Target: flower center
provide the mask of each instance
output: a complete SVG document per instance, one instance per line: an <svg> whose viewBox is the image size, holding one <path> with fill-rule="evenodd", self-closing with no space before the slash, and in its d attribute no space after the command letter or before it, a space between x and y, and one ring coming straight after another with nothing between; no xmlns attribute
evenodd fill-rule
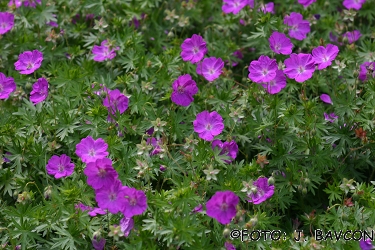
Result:
<svg viewBox="0 0 375 250"><path fill-rule="evenodd" d="M99 168L98 176L102 178L106 176L107 172L104 168Z"/></svg>
<svg viewBox="0 0 375 250"><path fill-rule="evenodd" d="M268 74L268 70L266 69L262 69L262 75L265 76Z"/></svg>
<svg viewBox="0 0 375 250"><path fill-rule="evenodd" d="M182 86L178 86L178 90L177 88L178 93L182 94L183 92L184 94L184 87Z"/></svg>
<svg viewBox="0 0 375 250"><path fill-rule="evenodd" d="M116 193L110 193L109 197L110 201L112 201L116 200L117 196L116 197Z"/></svg>
<svg viewBox="0 0 375 250"><path fill-rule="evenodd" d="M211 130L212 129L212 125L209 123L205 126L206 130Z"/></svg>
<svg viewBox="0 0 375 250"><path fill-rule="evenodd" d="M268 86L272 86L276 85L276 81L275 80L271 80L268 84L270 85Z"/></svg>
<svg viewBox="0 0 375 250"><path fill-rule="evenodd" d="M34 66L32 62L28 62L27 65L27 69L30 69L34 67Z"/></svg>
<svg viewBox="0 0 375 250"><path fill-rule="evenodd" d="M58 172L62 173L62 171L63 173L65 169L63 165L59 164L58 167Z"/></svg>
<svg viewBox="0 0 375 250"><path fill-rule="evenodd" d="M300 67L299 65L297 70L300 75L302 73L305 72L305 68L304 67L300 65Z"/></svg>
<svg viewBox="0 0 375 250"><path fill-rule="evenodd" d="M2 92L4 88L2 84L0 84L0 94Z"/></svg>
<svg viewBox="0 0 375 250"><path fill-rule="evenodd" d="M225 203L224 203L220 205L220 210L224 212L227 211L228 207L229 206Z"/></svg>
<svg viewBox="0 0 375 250"><path fill-rule="evenodd" d="M291 30L296 31L297 29L297 25L293 25L292 27L291 25Z"/></svg>
<svg viewBox="0 0 375 250"><path fill-rule="evenodd" d="M215 73L215 70L212 68L211 67L208 71L209 74L211 75Z"/></svg>
<svg viewBox="0 0 375 250"><path fill-rule="evenodd" d="M324 55L323 58L323 62L325 62L329 61L329 57L326 55Z"/></svg>
<svg viewBox="0 0 375 250"><path fill-rule="evenodd" d="M280 43L276 43L275 47L275 51L276 49L277 51L281 49L281 44Z"/></svg>
<svg viewBox="0 0 375 250"><path fill-rule="evenodd" d="M7 26L7 25L4 21L2 24L1 22L1 27L5 29Z"/></svg>
<svg viewBox="0 0 375 250"><path fill-rule="evenodd" d="M130 198L129 203L131 206L135 206L137 204L137 200L134 198Z"/></svg>
<svg viewBox="0 0 375 250"><path fill-rule="evenodd" d="M196 46L194 46L193 49L193 53L195 54L199 52L199 48Z"/></svg>
<svg viewBox="0 0 375 250"><path fill-rule="evenodd" d="M94 149L90 149L88 153L88 155L93 157L94 155L95 157L95 150Z"/></svg>

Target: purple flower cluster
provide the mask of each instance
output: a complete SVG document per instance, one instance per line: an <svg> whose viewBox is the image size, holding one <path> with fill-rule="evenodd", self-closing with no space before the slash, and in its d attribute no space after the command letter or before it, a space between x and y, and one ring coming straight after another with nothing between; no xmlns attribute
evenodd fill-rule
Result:
<svg viewBox="0 0 375 250"><path fill-rule="evenodd" d="M199 75L203 75L205 79L209 81L213 81L217 79L221 74L224 66L224 62L221 58L209 57L211 58L206 58L201 62L197 64L196 73Z"/></svg>
<svg viewBox="0 0 375 250"><path fill-rule="evenodd" d="M41 4L41 0L10 0L8 4L9 7L15 6L17 8L21 7L23 1L24 6L26 7L30 7L35 8L36 6L36 4Z"/></svg>
<svg viewBox="0 0 375 250"><path fill-rule="evenodd" d="M15 69L21 71L18 73L23 74L30 74L34 72L35 70L39 69L43 60L43 55L41 51L36 50L31 51L26 51L19 55L18 61L14 62Z"/></svg>
<svg viewBox="0 0 375 250"><path fill-rule="evenodd" d="M119 212L123 213L125 217L130 218L135 215L142 214L147 208L147 197L143 191L128 187L122 185L121 181L119 180L117 171L113 168L111 159L106 158L109 154L107 151L108 145L100 138L96 140L89 136L83 139L82 139L80 143L76 145L76 153L86 165L84 173L87 177L87 183L95 190L96 196L96 200L100 209L106 209L111 213L115 214Z"/></svg>
<svg viewBox="0 0 375 250"><path fill-rule="evenodd" d="M304 54L302 53L298 54L292 53L289 58L284 61L285 67L284 72L289 78L294 79L298 82L303 82L311 78L315 70L315 62L313 58L310 54Z"/></svg>
<svg viewBox="0 0 375 250"><path fill-rule="evenodd" d="M158 154L162 151L160 146L161 142L162 141L153 137L147 139L147 143L148 145L152 145L153 147L153 149L150 154L151 156L154 155Z"/></svg>
<svg viewBox="0 0 375 250"><path fill-rule="evenodd" d="M128 109L129 99L117 89L113 90L111 90L105 89L108 91L108 95L103 100L103 106L107 107L108 111L109 112L113 115L116 115L117 111L121 114L125 112Z"/></svg>
<svg viewBox="0 0 375 250"><path fill-rule="evenodd" d="M338 54L339 50L337 46L330 44L328 44L325 49L322 45L312 50L312 55L316 64L318 64L318 69L321 70L331 65L331 62L335 59Z"/></svg>
<svg viewBox="0 0 375 250"><path fill-rule="evenodd" d="M248 4L248 0L223 0L224 4L222 7L222 11L227 14L230 13L237 14Z"/></svg>
<svg viewBox="0 0 375 250"><path fill-rule="evenodd" d="M287 38L285 34L284 34L276 31L272 33L269 39L270 46L271 50L277 54L290 55L292 52L293 45L289 38Z"/></svg>
<svg viewBox="0 0 375 250"><path fill-rule="evenodd" d="M365 0L344 0L343 3L344 7L348 9L352 9L359 10L363 7L361 6L367 1Z"/></svg>
<svg viewBox="0 0 375 250"><path fill-rule="evenodd" d="M46 170L48 174L53 175L56 179L69 176L74 172L74 163L71 162L71 158L68 156L64 154L63 153L60 157L56 155L53 155L49 160L46 166Z"/></svg>
<svg viewBox="0 0 375 250"><path fill-rule="evenodd" d="M36 83L34 83L32 87L33 89L30 94L30 99L33 103L35 105L40 102L44 101L47 98L48 94L48 83L46 79L44 78L39 78Z"/></svg>
<svg viewBox="0 0 375 250"><path fill-rule="evenodd" d="M362 36L359 30L355 30L353 31L349 31L343 34L342 37L347 39L349 44L351 44L355 42Z"/></svg>
<svg viewBox="0 0 375 250"><path fill-rule="evenodd" d="M188 74L180 76L179 75L178 79L173 82L172 89L173 87L173 92L171 95L171 100L176 104L182 106L189 106L191 102L195 101L194 100L193 95L194 95L198 92L198 88L195 81L191 79L193 78Z"/></svg>
<svg viewBox="0 0 375 250"><path fill-rule="evenodd" d="M368 78L369 77L375 78L375 62L364 62L364 63L360 65L359 80L364 81L366 81Z"/></svg>

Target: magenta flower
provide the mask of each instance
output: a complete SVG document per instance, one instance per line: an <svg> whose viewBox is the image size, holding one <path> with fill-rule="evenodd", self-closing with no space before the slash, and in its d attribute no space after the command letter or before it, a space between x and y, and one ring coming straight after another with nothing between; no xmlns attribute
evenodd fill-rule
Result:
<svg viewBox="0 0 375 250"><path fill-rule="evenodd" d="M272 51L278 54L288 55L292 53L292 51L293 45L291 41L285 34L276 31L272 33L269 39L270 47Z"/></svg>
<svg viewBox="0 0 375 250"><path fill-rule="evenodd" d="M222 72L223 66L224 68L224 63L222 59L220 58L211 57L209 58L205 58L202 62L197 64L196 73L200 75L203 75L205 79L209 81L213 81L219 77Z"/></svg>
<svg viewBox="0 0 375 250"><path fill-rule="evenodd" d="M276 73L276 77L272 80L270 82L261 84L267 91L270 94L274 94L279 93L282 89L286 87L287 81L286 83L286 78L283 71L281 70L277 70Z"/></svg>
<svg viewBox="0 0 375 250"><path fill-rule="evenodd" d="M30 74L32 73L40 67L43 60L43 53L37 50L33 50L32 52L30 51L23 52L23 53L19 55L18 61L14 63L15 69L20 71L20 74Z"/></svg>
<svg viewBox="0 0 375 250"><path fill-rule="evenodd" d="M345 33L342 35L343 37L348 39L348 43L351 44L358 40L362 35L361 34L359 30L355 30L353 31L349 31Z"/></svg>
<svg viewBox="0 0 375 250"><path fill-rule="evenodd" d="M224 246L226 249L227 250L236 250L235 246L229 242L225 242Z"/></svg>
<svg viewBox="0 0 375 250"><path fill-rule="evenodd" d="M92 240L92 244L95 250L104 250L104 249L106 242L105 238L100 238L100 240L96 238L98 237L95 234Z"/></svg>
<svg viewBox="0 0 375 250"><path fill-rule="evenodd" d="M16 6L14 7L19 8L22 4L22 0L10 0L8 4L8 7Z"/></svg>
<svg viewBox="0 0 375 250"><path fill-rule="evenodd" d="M367 239L365 240L361 239L359 243L359 245L361 249L362 250L370 250L375 249L375 247L372 245L371 240L372 239Z"/></svg>
<svg viewBox="0 0 375 250"><path fill-rule="evenodd" d="M37 3L40 4L41 4L41 0L24 0L23 2L24 6L29 7L35 8Z"/></svg>
<svg viewBox="0 0 375 250"><path fill-rule="evenodd" d="M226 224L230 223L232 218L236 215L236 207L239 202L239 198L236 194L231 191L217 191L206 204L206 209L207 207L206 214L210 217L211 217L215 219L222 224Z"/></svg>
<svg viewBox="0 0 375 250"><path fill-rule="evenodd" d="M320 99L324 102L329 104L333 104L333 102L331 100L330 96L326 94L322 94L320 97Z"/></svg>
<svg viewBox="0 0 375 250"><path fill-rule="evenodd" d="M2 35L8 32L13 28L14 24L14 14L6 12L0 12L0 35Z"/></svg>
<svg viewBox="0 0 375 250"><path fill-rule="evenodd" d="M106 157L109 153L107 151L108 146L103 139L99 138L100 139L94 140L91 136L87 136L87 137L81 140L79 144L76 145L76 154L80 157L83 162L87 163L94 162L98 159L102 159Z"/></svg>
<svg viewBox="0 0 375 250"><path fill-rule="evenodd" d="M223 120L221 116L215 111L214 111L210 113L208 111L204 111L198 114L197 113L196 119L193 123L194 127L194 131L198 133L200 138L204 140L211 141L215 136L220 134L223 131L224 127Z"/></svg>
<svg viewBox="0 0 375 250"><path fill-rule="evenodd" d="M197 213L202 212L203 206L204 205L200 204L196 206L192 211L192 213Z"/></svg>
<svg viewBox="0 0 375 250"><path fill-rule="evenodd" d="M98 204L99 207L103 209L108 209L109 213L115 214L119 212L123 209L125 205L125 201L124 196L123 187L121 183L117 178L116 180L112 181L110 186L103 186L103 188L96 190L96 200Z"/></svg>
<svg viewBox="0 0 375 250"><path fill-rule="evenodd" d="M303 16L299 13L292 12L290 15L285 17L284 20L284 24L288 25L290 27L289 32L289 36L298 40L303 40L306 38L306 34L310 32L310 24L307 20L303 20Z"/></svg>
<svg viewBox="0 0 375 250"><path fill-rule="evenodd" d="M125 237L128 237L129 234L132 229L133 229L134 225L134 220L132 218L128 217L124 217L124 218L120 220L120 224L121 230L124 234Z"/></svg>
<svg viewBox="0 0 375 250"><path fill-rule="evenodd" d="M250 73L249 73L248 77L253 81L257 83L269 82L269 81L273 80L276 76L276 72L278 69L277 63L275 59L271 59L267 56L261 55L257 61L255 60L251 62L249 67L248 69Z"/></svg>
<svg viewBox="0 0 375 250"><path fill-rule="evenodd" d="M238 146L234 140L230 141L232 142L226 142L228 141L223 142L219 140L214 140L212 143L212 149L219 148L221 151L219 155L226 155L232 158L224 161L229 164L231 162L236 158L238 151Z"/></svg>
<svg viewBox="0 0 375 250"><path fill-rule="evenodd" d="M123 187L123 193L125 200L125 205L123 206L122 213L123 213L125 217L131 217L135 215L139 215L143 213L147 208L147 198L145 194L142 190L138 190L134 188L127 187Z"/></svg>
<svg viewBox="0 0 375 250"><path fill-rule="evenodd" d="M359 80L364 81L366 81L368 76L373 76L371 77L375 78L375 62L364 62L364 63L360 65L360 67Z"/></svg>
<svg viewBox="0 0 375 250"><path fill-rule="evenodd" d="M263 13L267 13L269 12L273 14L274 14L274 3L272 2L270 2L266 4L262 4L260 9L257 11L262 11Z"/></svg>
<svg viewBox="0 0 375 250"><path fill-rule="evenodd" d="M103 215L107 213L104 209L100 208L90 208L88 214L89 216L94 217L98 215L98 214Z"/></svg>
<svg viewBox="0 0 375 250"><path fill-rule="evenodd" d="M254 1L255 0L248 0L248 1L247 5L251 8L254 8L254 4L255 6Z"/></svg>
<svg viewBox="0 0 375 250"><path fill-rule="evenodd" d="M256 192L251 193L247 196L251 199L247 201L250 202L254 204L259 204L270 198L274 193L274 185L269 185L268 182L268 178L264 177L260 177L255 181L253 183L254 188L255 186Z"/></svg>
<svg viewBox="0 0 375 250"><path fill-rule="evenodd" d="M111 159L106 158L102 158L104 159L98 159L94 162L91 162L87 163L85 170L84 168L84 173L87 177L87 181L88 185L92 186L95 190L99 189L103 187L107 187L111 185L118 177L118 175L115 169L113 168Z"/></svg>
<svg viewBox="0 0 375 250"><path fill-rule="evenodd" d="M298 0L298 3L302 5L303 5L304 8L308 7L310 5L315 2L317 1L315 0Z"/></svg>
<svg viewBox="0 0 375 250"><path fill-rule="evenodd" d="M183 61L189 61L194 64L202 60L205 55L207 52L206 43L202 37L198 35L194 34L192 34L194 35L190 38L185 39L181 46L182 51L180 55L182 56Z"/></svg>
<svg viewBox="0 0 375 250"><path fill-rule="evenodd" d="M234 56L234 57L239 59L239 60L243 59L243 55L241 51L239 50L237 50L233 52L232 56ZM231 64L231 66L235 67L236 66L238 65L238 61L237 60L233 60ZM228 65L230 65L226 59L225 63L226 61L226 65L230 66Z"/></svg>
<svg viewBox="0 0 375 250"><path fill-rule="evenodd" d="M30 94L30 99L33 103L34 105L45 100L47 98L48 94L48 84L47 80L43 78L39 78L36 83L34 83L32 87L33 89Z"/></svg>
<svg viewBox="0 0 375 250"><path fill-rule="evenodd" d="M284 72L290 79L294 79L298 82L303 82L311 78L315 70L314 60L312 56L309 54L304 54L302 53L298 54L292 53L289 58L284 61L285 67Z"/></svg>
<svg viewBox="0 0 375 250"><path fill-rule="evenodd" d="M227 14L230 13L237 14L248 4L248 0L223 0L224 4L222 7L222 11Z"/></svg>
<svg viewBox="0 0 375 250"><path fill-rule="evenodd" d="M6 99L9 97L10 93L15 91L16 89L16 85L13 78L11 77L7 77L2 73L0 71L0 99Z"/></svg>
<svg viewBox="0 0 375 250"><path fill-rule="evenodd" d="M111 90L108 92L108 96L103 99L103 106L107 107L109 112L113 113L111 114L114 115L115 115L117 111L118 110L120 114L124 113L127 110L129 102L129 99L117 89L113 90Z"/></svg>
<svg viewBox="0 0 375 250"><path fill-rule="evenodd" d="M326 121L328 121L332 123L339 118L338 117L338 116L335 115L335 113L329 113L331 114L324 113L324 117Z"/></svg>
<svg viewBox="0 0 375 250"><path fill-rule="evenodd" d="M71 162L71 158L68 156L64 154L63 153L60 157L56 155L53 155L49 160L46 166L46 170L49 175L53 175L56 179L69 176L74 172L74 163Z"/></svg>
<svg viewBox="0 0 375 250"><path fill-rule="evenodd" d="M331 63L336 57L339 51L338 47L336 45L328 44L327 45L325 49L323 46L317 46L319 47L313 49L312 51L312 55L315 61L315 64L318 64L318 69L321 70L331 65Z"/></svg>
<svg viewBox="0 0 375 250"><path fill-rule="evenodd" d="M367 1L365 0L344 0L343 3L344 7L348 9L352 9L359 10L363 7L361 6Z"/></svg>
<svg viewBox="0 0 375 250"><path fill-rule="evenodd" d="M113 49L106 39L105 40L101 42L101 46L94 45L92 52L94 55L93 60L99 62L107 60L112 60L116 55L116 50L119 50L119 47L117 47Z"/></svg>
<svg viewBox="0 0 375 250"><path fill-rule="evenodd" d="M146 145L152 145L153 147L153 149L150 154L151 156L159 153L162 151L160 147L160 144L162 144L161 140L157 139L153 137L149 138L148 138L146 143L148 144Z"/></svg>
<svg viewBox="0 0 375 250"><path fill-rule="evenodd" d="M193 78L188 74L184 74L186 75L179 76L177 80L174 81L172 85L173 91L171 95L171 99L175 104L183 106L188 106L191 104L190 103L194 101L193 95L194 95L198 92L198 88L195 81L191 79Z"/></svg>

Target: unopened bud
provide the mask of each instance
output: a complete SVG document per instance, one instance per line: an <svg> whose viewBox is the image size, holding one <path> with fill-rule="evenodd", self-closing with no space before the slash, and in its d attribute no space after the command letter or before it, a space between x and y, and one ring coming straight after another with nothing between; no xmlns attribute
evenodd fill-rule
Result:
<svg viewBox="0 0 375 250"><path fill-rule="evenodd" d="M230 229L226 228L225 228L223 232L223 236L224 238L228 238L230 234Z"/></svg>
<svg viewBox="0 0 375 250"><path fill-rule="evenodd" d="M274 185L275 181L274 177L270 176L272 177L268 178L268 185Z"/></svg>
<svg viewBox="0 0 375 250"><path fill-rule="evenodd" d="M309 178L305 178L304 183L307 185L311 184L310 183L310 179Z"/></svg>
<svg viewBox="0 0 375 250"><path fill-rule="evenodd" d="M307 189L305 188L302 189L302 194L305 195L307 194Z"/></svg>

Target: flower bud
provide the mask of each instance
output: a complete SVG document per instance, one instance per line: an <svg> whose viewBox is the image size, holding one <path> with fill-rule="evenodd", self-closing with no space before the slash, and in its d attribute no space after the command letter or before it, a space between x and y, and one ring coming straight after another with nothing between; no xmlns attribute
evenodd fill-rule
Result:
<svg viewBox="0 0 375 250"><path fill-rule="evenodd" d="M47 186L44 190L44 196L46 200L51 198L52 190L52 186L48 185L50 186Z"/></svg>
<svg viewBox="0 0 375 250"><path fill-rule="evenodd" d="M256 226L258 222L257 217L252 217L254 218L251 218L249 222L251 225L251 227L255 227Z"/></svg>
<svg viewBox="0 0 375 250"><path fill-rule="evenodd" d="M226 228L225 228L223 232L223 236L224 238L228 238L230 234L230 229Z"/></svg>
<svg viewBox="0 0 375 250"><path fill-rule="evenodd" d="M305 188L302 189L302 194L305 195L307 194L307 189Z"/></svg>
<svg viewBox="0 0 375 250"><path fill-rule="evenodd" d="M301 192L302 192L303 188L302 185L298 185L298 191Z"/></svg>
<svg viewBox="0 0 375 250"><path fill-rule="evenodd" d="M32 83L28 82L27 82L25 86L25 87L27 90L31 90L32 88Z"/></svg>
<svg viewBox="0 0 375 250"><path fill-rule="evenodd" d="M307 185L311 184L310 183L310 179L309 178L305 178L304 183Z"/></svg>
<svg viewBox="0 0 375 250"><path fill-rule="evenodd" d="M268 185L274 185L275 181L274 177L271 176L268 180Z"/></svg>
<svg viewBox="0 0 375 250"><path fill-rule="evenodd" d="M258 193L257 192L257 188L254 186L252 187L251 188L251 192L254 194Z"/></svg>

